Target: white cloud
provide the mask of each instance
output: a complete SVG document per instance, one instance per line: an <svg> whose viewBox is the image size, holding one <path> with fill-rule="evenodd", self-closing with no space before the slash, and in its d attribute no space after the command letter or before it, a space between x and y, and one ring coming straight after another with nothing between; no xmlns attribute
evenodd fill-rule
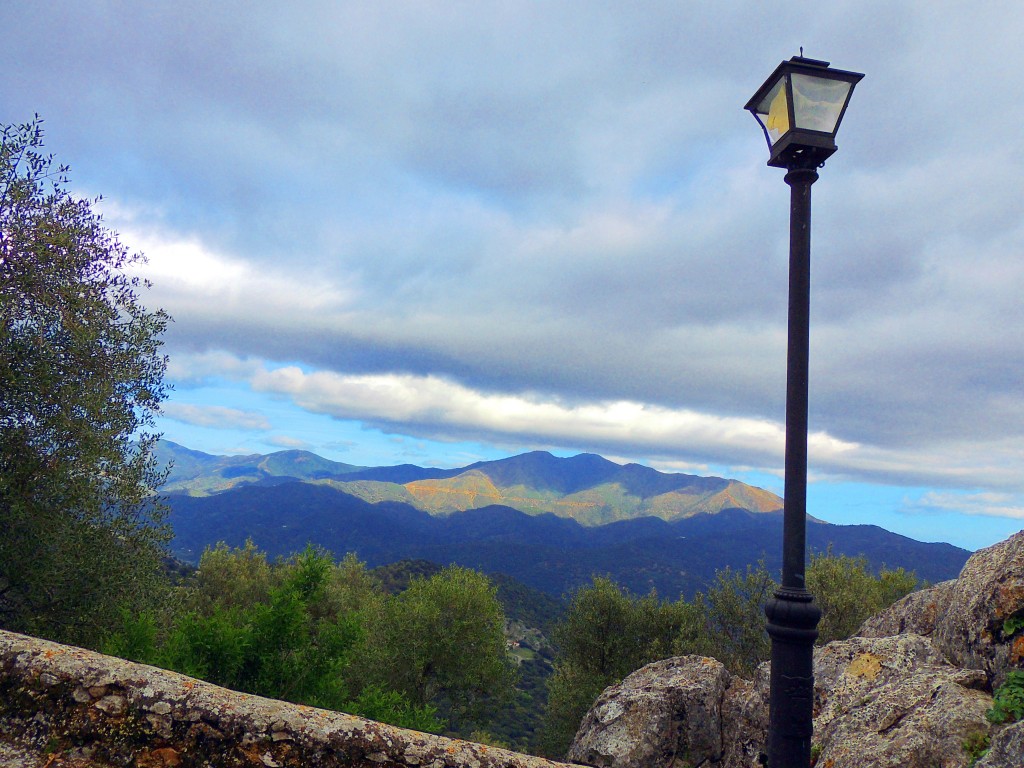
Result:
<svg viewBox="0 0 1024 768"><path fill-rule="evenodd" d="M170 401L163 404L162 413L167 418L191 425L221 429L265 430L270 429L270 423L263 414L249 410L243 410L220 406L205 406L186 404Z"/></svg>
<svg viewBox="0 0 1024 768"><path fill-rule="evenodd" d="M990 492L965 493L932 491L924 494L917 499L908 499L904 504L904 511L912 513L952 512L966 515L1008 518L1024 520L1024 498L1010 494Z"/></svg>
<svg viewBox="0 0 1024 768"><path fill-rule="evenodd" d="M285 449L310 450L311 446L307 441L297 438L284 435L275 435L267 438L266 442Z"/></svg>
<svg viewBox="0 0 1024 768"><path fill-rule="evenodd" d="M386 375L344 375L323 371L308 373L294 366L261 371L251 380L254 390L288 396L304 409L342 419L353 419L454 437L461 434L484 435L492 439L541 440L556 444L632 447L668 455L753 455L765 462L777 462L783 453L785 431L781 425L766 420L717 416L686 409L672 409L629 401L566 403L537 395L482 392L436 376ZM822 433L811 433L808 444L818 455L840 457L858 447Z"/></svg>
<svg viewBox="0 0 1024 768"><path fill-rule="evenodd" d="M166 374L167 378L176 384L188 386L200 383L212 378L223 378L241 380L253 375L262 368L261 361L250 358L244 359L223 350L212 350L207 352L197 353L178 352L170 356Z"/></svg>
<svg viewBox="0 0 1024 768"><path fill-rule="evenodd" d="M123 224L115 212L108 223L132 249L145 253L147 263L135 265L134 272L152 281L153 287L146 300L162 306L173 316L188 318L193 314L229 315L284 319L295 312L311 315L340 312L352 302L355 294L351 287L342 289L337 283L296 268L282 269L215 252L196 238L185 239L154 228L152 224L147 228L129 220Z"/></svg>

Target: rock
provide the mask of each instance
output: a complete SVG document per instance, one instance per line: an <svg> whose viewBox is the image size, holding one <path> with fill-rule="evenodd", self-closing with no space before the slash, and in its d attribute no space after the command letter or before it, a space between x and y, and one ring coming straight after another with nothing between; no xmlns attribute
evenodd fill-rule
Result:
<svg viewBox="0 0 1024 768"><path fill-rule="evenodd" d="M907 634L884 638L858 638L830 643L815 654L815 713L813 742L819 766L834 768L934 768L966 768L970 761L963 745L971 734L986 733L989 727L985 715L993 700L985 691L986 676L979 671L959 669L950 665L929 639L919 635Z"/></svg>
<svg viewBox="0 0 1024 768"><path fill-rule="evenodd" d="M972 759L964 745L983 739L992 730L984 715L992 705L991 690L1002 684L1010 670L1024 668L1024 536L1023 532L972 556L957 579L909 595L863 625L858 637L832 643L815 651L814 757L819 768L966 768ZM569 758L600 767L705 765L709 768L750 768L758 765L767 732L768 664L760 666L755 683L734 678L715 660L684 656L650 665L603 692L576 735ZM976 768L1024 767L1024 724L1017 723L991 732L991 749Z"/></svg>
<svg viewBox="0 0 1024 768"><path fill-rule="evenodd" d="M933 638L937 646L954 665L986 671L993 688L998 687L1011 669L1024 667L1024 553L1024 530L1006 540L977 552L969 559L952 589L948 605L936 622Z"/></svg>
<svg viewBox="0 0 1024 768"><path fill-rule="evenodd" d="M764 664L759 672L757 682L753 683L733 676L722 702L722 760L718 768L763 768L762 758L769 724L768 713L768 672L770 665Z"/></svg>
<svg viewBox="0 0 1024 768"><path fill-rule="evenodd" d="M674 657L647 665L603 692L585 718L569 750L568 760L604 768L610 766L617 768L677 768L720 761L722 757L722 701L732 677L719 661L699 656Z"/></svg>
<svg viewBox="0 0 1024 768"><path fill-rule="evenodd" d="M982 671L959 669L949 664L928 637L905 634L886 638L857 638L833 642L815 652L815 699L814 742L817 765L832 768L967 768L970 758L963 746L970 736L989 732L985 714L993 701L986 691L987 677ZM753 768L760 766L768 727L768 664L761 665L755 682L735 678L716 660L688 655L651 664L604 691L586 717L569 752L569 760L605 768L639 768L643 766L702 766L718 768Z"/></svg>
<svg viewBox="0 0 1024 768"><path fill-rule="evenodd" d="M104 697L95 704L96 708L101 710L106 713L112 715L121 714L125 709L126 705L126 701L125 697L118 695L109 695Z"/></svg>
<svg viewBox="0 0 1024 768"><path fill-rule="evenodd" d="M992 733L990 747L987 754L975 764L975 768L1020 768L1024 763L1024 721L1019 721Z"/></svg>
<svg viewBox="0 0 1024 768"><path fill-rule="evenodd" d="M956 584L956 580L950 580L935 585L929 588L910 593L886 609L865 621L857 633L860 637L884 637L907 633L929 636L934 631L936 622L944 612L950 601Z"/></svg>
<svg viewBox="0 0 1024 768"><path fill-rule="evenodd" d="M176 673L0 630L0 766L21 766L19 753L25 755L24 768L102 768L133 766L140 768L172 768L176 766L232 766L296 768L315 765L361 768L377 763L394 768L573 768L562 763L469 742L408 730L344 714L237 693ZM5 749L4 738L14 745Z"/></svg>

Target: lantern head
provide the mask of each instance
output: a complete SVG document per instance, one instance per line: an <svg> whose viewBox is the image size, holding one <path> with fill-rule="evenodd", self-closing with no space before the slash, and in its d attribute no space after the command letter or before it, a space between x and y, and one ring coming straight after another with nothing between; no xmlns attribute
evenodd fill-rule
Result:
<svg viewBox="0 0 1024 768"><path fill-rule="evenodd" d="M836 150L835 137L855 85L864 76L858 73L831 69L829 63L799 56L781 63L745 106L755 117L763 129L770 151L768 165L791 169L820 167Z"/></svg>

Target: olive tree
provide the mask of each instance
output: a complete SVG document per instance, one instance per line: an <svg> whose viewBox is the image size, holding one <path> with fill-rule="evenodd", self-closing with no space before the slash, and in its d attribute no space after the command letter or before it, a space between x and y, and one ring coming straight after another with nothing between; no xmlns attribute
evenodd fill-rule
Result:
<svg viewBox="0 0 1024 768"><path fill-rule="evenodd" d="M822 645L833 640L848 638L856 632L864 621L921 586L915 574L902 568L890 569L882 567L875 576L871 571L866 558L835 555L830 547L827 552L812 554L806 575L808 588L814 594L823 614L819 627L818 644Z"/></svg>
<svg viewBox="0 0 1024 768"><path fill-rule="evenodd" d="M576 591L573 595L565 618L555 627L553 639L557 649L553 673L548 682L548 699L543 730L540 738L542 751L551 757L563 757L584 715L604 688L619 681L646 664L672 655L673 642L684 626L695 624L701 618L688 603L663 601L653 592L641 598L631 595L608 577L593 577L591 584Z"/></svg>
<svg viewBox="0 0 1024 768"><path fill-rule="evenodd" d="M149 311L138 296L146 284L131 271L144 257L130 252L104 224L92 201L77 198L67 190L67 170L42 153L43 129L38 117L30 123L2 127L0 142L0 531L0 626L78 643L93 644L123 606L143 600L157 584L162 547L168 535L153 492L163 478L152 453L154 417L166 392L160 336L170 318L161 310Z"/></svg>
<svg viewBox="0 0 1024 768"><path fill-rule="evenodd" d="M488 709L512 696L514 673L509 660L503 630L504 615L496 596L496 589L485 575L465 568L450 566L428 578L415 578L406 590L367 607L365 611L367 638L363 656L355 662L360 666L365 686L398 691L419 708L434 703L450 714L453 722L478 722Z"/></svg>

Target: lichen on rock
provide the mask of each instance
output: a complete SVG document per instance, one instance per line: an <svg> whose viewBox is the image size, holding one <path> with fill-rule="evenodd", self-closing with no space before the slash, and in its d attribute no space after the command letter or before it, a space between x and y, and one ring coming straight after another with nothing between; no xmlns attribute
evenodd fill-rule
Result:
<svg viewBox="0 0 1024 768"><path fill-rule="evenodd" d="M564 768L564 764L500 749L399 728L344 714L237 693L179 674L0 630L0 736L23 754L86 760L82 768L133 766L140 768L223 766L227 768L294 768L313 765L323 768L380 766L398 768ZM48 761L49 768L74 763Z"/></svg>

